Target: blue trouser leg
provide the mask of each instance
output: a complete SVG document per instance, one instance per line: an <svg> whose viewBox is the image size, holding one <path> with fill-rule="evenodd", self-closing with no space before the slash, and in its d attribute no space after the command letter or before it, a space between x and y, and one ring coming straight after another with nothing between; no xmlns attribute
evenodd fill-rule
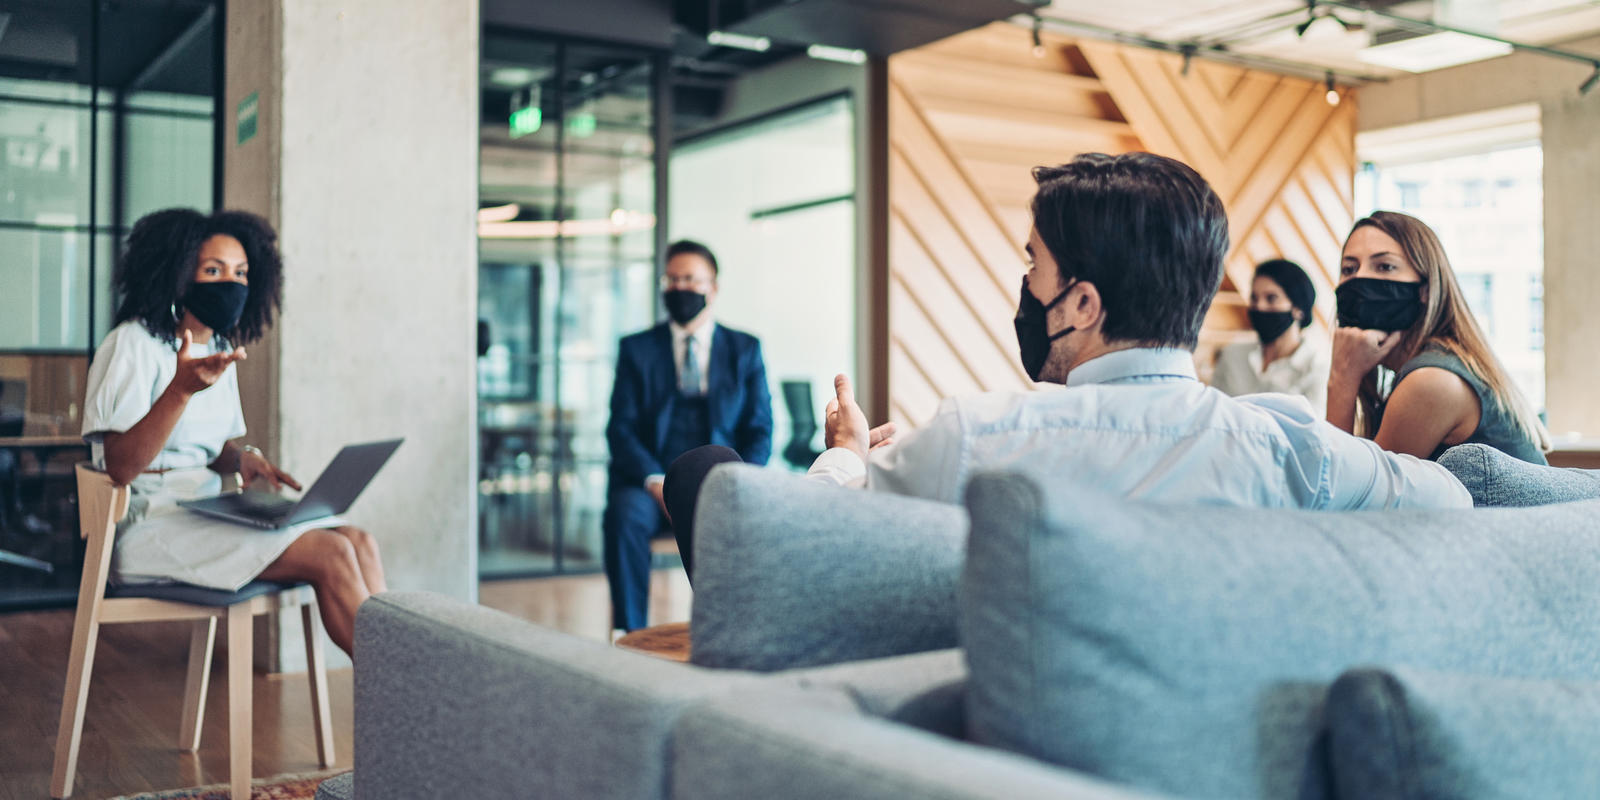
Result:
<svg viewBox="0 0 1600 800"><path fill-rule="evenodd" d="M651 562L650 540L663 524L662 512L655 499L643 487L611 488L603 518L604 558L613 607L613 627L632 631L646 626Z"/></svg>

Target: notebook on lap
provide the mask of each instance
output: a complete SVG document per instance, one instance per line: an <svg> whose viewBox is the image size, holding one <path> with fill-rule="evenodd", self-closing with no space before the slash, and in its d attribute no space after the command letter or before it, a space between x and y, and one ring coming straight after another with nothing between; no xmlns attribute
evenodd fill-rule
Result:
<svg viewBox="0 0 1600 800"><path fill-rule="evenodd" d="M277 529L347 511L356 499L404 440L395 439L344 447L308 490L297 500L272 493L255 491L233 492L201 499L180 501L179 505L195 512L262 529Z"/></svg>

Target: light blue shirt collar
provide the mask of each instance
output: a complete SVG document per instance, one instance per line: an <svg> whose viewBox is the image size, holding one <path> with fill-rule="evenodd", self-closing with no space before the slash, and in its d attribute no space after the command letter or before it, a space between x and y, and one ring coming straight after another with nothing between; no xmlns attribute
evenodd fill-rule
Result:
<svg viewBox="0 0 1600 800"><path fill-rule="evenodd" d="M1067 387L1135 381L1185 379L1197 380L1192 351L1176 348L1132 348L1099 356L1072 369L1066 381Z"/></svg>

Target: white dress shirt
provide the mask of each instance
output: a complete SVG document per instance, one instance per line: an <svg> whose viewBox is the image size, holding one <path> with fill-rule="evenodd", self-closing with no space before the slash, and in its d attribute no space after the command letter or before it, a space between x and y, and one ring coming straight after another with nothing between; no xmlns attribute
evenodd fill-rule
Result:
<svg viewBox="0 0 1600 800"><path fill-rule="evenodd" d="M674 322L669 322L676 373L680 378L680 385L687 349L687 340L692 336L696 344L696 352L700 375L700 394L707 393L710 356L715 322L708 317L692 334L685 328Z"/></svg>
<svg viewBox="0 0 1600 800"><path fill-rule="evenodd" d="M1453 475L1435 463L1385 451L1373 442L1342 432L1317 415L1303 398L1274 394L1232 398L1196 380L1191 353L1177 349L1130 349L1101 356L1075 368L1064 390L972 395L945 399L937 415L920 429L898 436L895 444L870 452L867 465L851 450L832 447L816 460L808 474L815 480L893 492L959 504L967 481L977 471L1010 470L1030 475L1044 486L1063 482L1096 487L1131 498L1163 502L1337 510L1415 507L1471 507L1470 495Z"/></svg>
<svg viewBox="0 0 1600 800"><path fill-rule="evenodd" d="M1223 347L1217 357L1212 376L1211 385L1227 394L1234 396L1271 392L1302 396L1306 398L1318 416L1324 416L1332 347L1324 336L1307 329L1302 335L1301 343L1289 356L1275 360L1263 369L1263 349L1258 341L1240 342Z"/></svg>

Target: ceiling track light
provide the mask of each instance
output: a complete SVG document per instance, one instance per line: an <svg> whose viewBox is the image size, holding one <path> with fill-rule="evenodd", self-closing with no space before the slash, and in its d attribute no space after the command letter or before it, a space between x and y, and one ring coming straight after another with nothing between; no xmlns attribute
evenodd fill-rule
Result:
<svg viewBox="0 0 1600 800"><path fill-rule="evenodd" d="M1564 49L1531 44L1507 39L1479 31L1466 29L1408 17L1363 4L1354 3L1347 0L1307 0L1308 10L1313 17L1295 28L1300 36L1315 18L1315 12L1319 6L1331 9L1341 9L1395 22L1416 31L1434 34L1453 34L1503 45L1514 51L1522 51L1562 59L1581 62L1591 66L1595 71L1579 88L1580 95L1585 94L1600 82L1600 59L1588 54ZM1351 31L1351 26L1340 20Z"/></svg>
<svg viewBox="0 0 1600 800"><path fill-rule="evenodd" d="M1336 85L1334 76L1332 72L1328 71L1325 76L1325 81L1326 91L1325 98L1330 106L1338 106L1341 100L1341 96Z"/></svg>
<svg viewBox="0 0 1600 800"><path fill-rule="evenodd" d="M1043 19L1036 13L1032 15L1031 41L1032 45L1031 52L1034 58L1043 58L1046 54L1046 50L1042 42L1042 35Z"/></svg>
<svg viewBox="0 0 1600 800"><path fill-rule="evenodd" d="M1181 44L1179 50L1182 56L1182 66L1180 72L1181 77L1187 77L1191 69L1193 59L1198 49L1197 45L1190 43Z"/></svg>

